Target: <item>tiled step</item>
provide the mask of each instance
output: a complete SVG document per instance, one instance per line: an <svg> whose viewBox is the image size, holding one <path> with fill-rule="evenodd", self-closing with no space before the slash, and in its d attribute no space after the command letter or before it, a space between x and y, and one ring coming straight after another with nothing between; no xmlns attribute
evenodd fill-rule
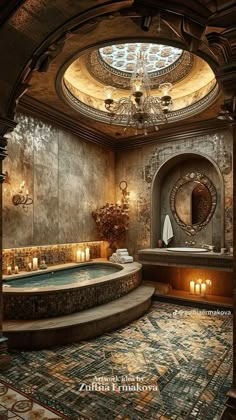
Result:
<svg viewBox="0 0 236 420"><path fill-rule="evenodd" d="M149 308L151 304L151 299L155 289L149 286L142 285L124 296L111 302L80 312L60 317L37 320L21 321L16 320L4 321L3 326L4 336L8 338L8 347L22 349L38 349L47 348L56 345L62 345L89 339L127 324L143 315Z"/></svg>

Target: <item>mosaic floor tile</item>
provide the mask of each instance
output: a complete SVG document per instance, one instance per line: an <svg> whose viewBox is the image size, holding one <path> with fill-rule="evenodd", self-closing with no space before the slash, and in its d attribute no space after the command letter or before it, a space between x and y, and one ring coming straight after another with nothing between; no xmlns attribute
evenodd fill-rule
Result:
<svg viewBox="0 0 236 420"><path fill-rule="evenodd" d="M123 328L89 341L43 351L25 352L12 352L12 367L0 377L20 390L30 389L32 397L61 413L71 420L152 420L156 419L183 420L219 420L227 398L226 393L230 389L232 377L232 316L228 313L207 313L206 311L164 303L155 302L149 312L138 320Z"/></svg>

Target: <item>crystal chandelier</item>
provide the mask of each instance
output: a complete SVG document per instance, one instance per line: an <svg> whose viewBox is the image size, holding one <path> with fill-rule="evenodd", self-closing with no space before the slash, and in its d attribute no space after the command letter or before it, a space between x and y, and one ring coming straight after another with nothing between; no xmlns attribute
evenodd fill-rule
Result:
<svg viewBox="0 0 236 420"><path fill-rule="evenodd" d="M130 80L130 93L128 97L123 97L116 101L113 98L116 88L112 86L105 86L104 91L106 98L104 101L106 110L110 112L111 120L111 124L126 125L124 131L126 131L128 127L134 128L136 136L140 131L147 135L148 127L154 127L157 131L159 123L167 122L167 115L171 108L172 103L172 99L169 93L172 87L172 83L163 83L159 85L159 89L162 93L161 97L151 95L151 81L146 68L146 61L144 56L141 52L140 55L137 59L136 65Z"/></svg>

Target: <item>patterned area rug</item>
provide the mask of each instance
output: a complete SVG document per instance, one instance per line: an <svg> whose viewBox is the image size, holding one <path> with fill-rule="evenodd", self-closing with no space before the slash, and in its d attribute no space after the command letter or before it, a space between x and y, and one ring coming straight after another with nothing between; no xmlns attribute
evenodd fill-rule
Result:
<svg viewBox="0 0 236 420"><path fill-rule="evenodd" d="M220 418L226 399L226 394L231 385L232 371L232 317L226 310L222 313L211 311L211 313L187 307L155 302L147 314L128 326L90 341L42 351L12 353L12 367L0 377L6 382L25 392L45 405L51 407L72 420L140 420L165 419L178 420L189 419L216 420ZM28 418L19 416L12 419Z"/></svg>
<svg viewBox="0 0 236 420"><path fill-rule="evenodd" d="M66 418L53 410L53 411L33 400L30 396L25 393L20 392L14 388L5 383L1 381L0 386L0 420L9 420L7 419L16 420L27 420L55 420L66 419Z"/></svg>

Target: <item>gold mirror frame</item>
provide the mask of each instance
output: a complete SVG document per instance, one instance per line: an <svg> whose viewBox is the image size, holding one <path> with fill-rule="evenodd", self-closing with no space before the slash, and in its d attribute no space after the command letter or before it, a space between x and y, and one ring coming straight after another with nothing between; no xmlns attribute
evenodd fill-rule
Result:
<svg viewBox="0 0 236 420"><path fill-rule="evenodd" d="M208 177L198 172L193 171L185 174L185 175L178 179L171 191L170 196L170 206L171 210L176 222L189 236L194 236L204 228L209 222L213 215L216 208L217 202L217 193L215 188L213 184ZM185 224L179 217L176 211L175 202L176 204L176 195L180 187L187 183L192 181L196 181L204 185L209 191L211 195L212 203L210 211L208 215L205 220L199 223L192 225Z"/></svg>

